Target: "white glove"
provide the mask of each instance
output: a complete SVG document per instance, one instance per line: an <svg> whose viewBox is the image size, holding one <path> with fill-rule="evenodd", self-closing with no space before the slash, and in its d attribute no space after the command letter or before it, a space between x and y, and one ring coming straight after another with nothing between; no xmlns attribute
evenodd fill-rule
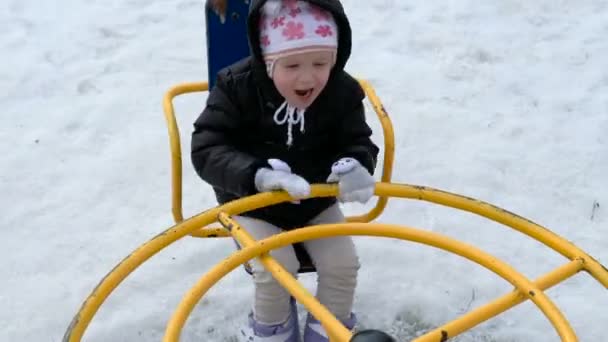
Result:
<svg viewBox="0 0 608 342"><path fill-rule="evenodd" d="M354 158L343 158L332 164L331 173L327 179L328 183L339 182L339 194L338 199L342 202L352 202L356 201L364 204L374 195L375 185L375 180L371 174Z"/></svg>
<svg viewBox="0 0 608 342"><path fill-rule="evenodd" d="M276 190L285 190L292 198L299 199L304 198L309 196L311 191L309 183L302 177L292 173L288 164L278 159L269 159L268 163L273 169L265 168L261 168L256 171L255 178L254 180L256 189L261 192Z"/></svg>

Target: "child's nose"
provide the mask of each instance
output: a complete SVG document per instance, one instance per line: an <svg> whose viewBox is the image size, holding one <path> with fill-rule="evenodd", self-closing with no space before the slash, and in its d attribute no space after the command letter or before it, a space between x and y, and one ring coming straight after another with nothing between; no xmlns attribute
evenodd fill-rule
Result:
<svg viewBox="0 0 608 342"><path fill-rule="evenodd" d="M314 83L314 70L306 70L301 74L300 78L300 82L306 84L310 84Z"/></svg>

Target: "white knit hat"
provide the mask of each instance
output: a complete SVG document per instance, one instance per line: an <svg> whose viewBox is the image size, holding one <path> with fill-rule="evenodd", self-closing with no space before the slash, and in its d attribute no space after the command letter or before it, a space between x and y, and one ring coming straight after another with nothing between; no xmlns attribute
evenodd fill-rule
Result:
<svg viewBox="0 0 608 342"><path fill-rule="evenodd" d="M272 71L274 67L274 63L278 58L298 53L317 51L336 51L338 44L338 27L331 13L313 4L298 0L268 0L260 10L260 45L263 56L266 62L269 76L272 77Z"/></svg>

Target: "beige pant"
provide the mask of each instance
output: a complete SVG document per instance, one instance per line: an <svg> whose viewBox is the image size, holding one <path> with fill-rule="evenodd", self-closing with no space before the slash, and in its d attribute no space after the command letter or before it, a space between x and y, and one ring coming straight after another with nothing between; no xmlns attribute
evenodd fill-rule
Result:
<svg viewBox="0 0 608 342"><path fill-rule="evenodd" d="M317 270L318 276L316 298L324 305L340 320L349 319L352 308L357 278L357 272L360 266L357 254L351 237L344 236L305 241L304 246L308 252ZM255 320L264 324L276 324L284 322L288 317L290 309L290 295L256 259L251 261L255 291L253 309ZM261 220L237 215L235 219L257 240L282 232L280 228ZM299 265L292 245L271 251L271 255L292 274L296 276ZM345 222L344 217L338 205L335 204L310 221L308 225Z"/></svg>

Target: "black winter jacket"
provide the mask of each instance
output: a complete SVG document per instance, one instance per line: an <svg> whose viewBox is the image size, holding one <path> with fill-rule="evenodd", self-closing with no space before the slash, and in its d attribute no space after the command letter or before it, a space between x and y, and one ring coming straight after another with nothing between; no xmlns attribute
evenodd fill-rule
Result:
<svg viewBox="0 0 608 342"><path fill-rule="evenodd" d="M293 129L293 143L289 148L286 144L287 126L277 126L273 120L274 112L284 101L267 74L259 46L258 27L259 9L266 0L253 0L248 19L248 35L251 51L251 56L221 70L218 75L215 86L210 92L206 107L194 124L194 131L192 135L191 158L198 175L213 187L219 204L257 193L254 183L254 176L259 167L268 167L267 160L273 157L282 160L291 167L292 172L301 176L311 183L325 183L333 162L344 157L354 157L373 174L379 148L370 140L371 130L365 121L363 102L364 93L356 80L343 70L351 51L351 29L340 2L336 0L309 0L332 13L339 27L339 38L337 60L326 86L319 96L306 111L305 130ZM267 221L286 230L303 226L325 209L335 203L336 198L315 198L301 201L301 204L283 203L242 214Z"/></svg>

